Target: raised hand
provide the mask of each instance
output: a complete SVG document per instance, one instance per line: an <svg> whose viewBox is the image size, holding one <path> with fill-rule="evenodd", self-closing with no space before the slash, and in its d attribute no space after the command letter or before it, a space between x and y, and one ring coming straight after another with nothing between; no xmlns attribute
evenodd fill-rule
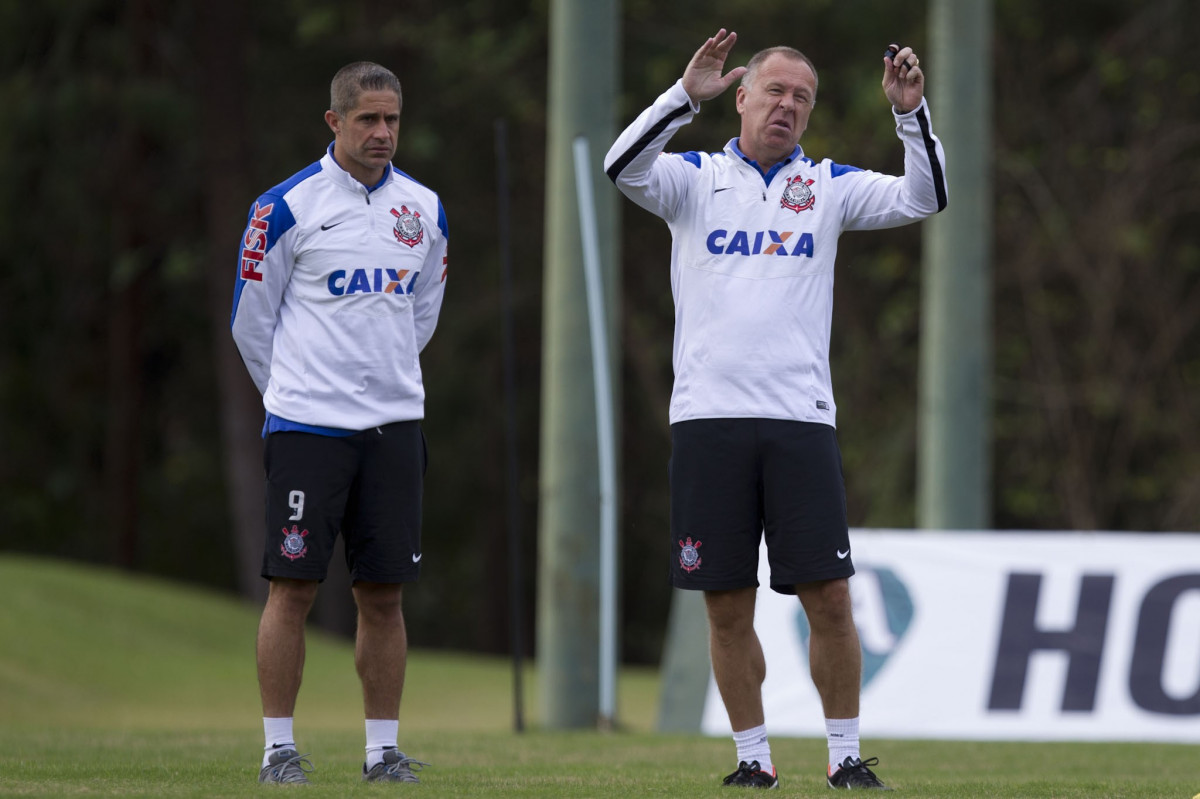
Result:
<svg viewBox="0 0 1200 799"><path fill-rule="evenodd" d="M724 92L729 86L742 77L746 71L746 67L736 67L723 76L722 72L726 58L737 38L736 32L727 32L723 27L696 51L683 74L683 87L693 102L702 102L713 98Z"/></svg>
<svg viewBox="0 0 1200 799"><path fill-rule="evenodd" d="M893 43L884 59L884 70L882 84L886 96L898 113L907 113L915 109L920 103L923 96L924 76L919 67L919 59L910 47L901 47Z"/></svg>

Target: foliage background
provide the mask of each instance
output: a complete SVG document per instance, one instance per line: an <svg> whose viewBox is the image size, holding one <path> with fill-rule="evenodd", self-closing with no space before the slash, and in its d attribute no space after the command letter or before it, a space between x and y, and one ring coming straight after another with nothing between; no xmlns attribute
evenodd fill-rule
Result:
<svg viewBox="0 0 1200 799"><path fill-rule="evenodd" d="M548 0L383 3L376 0L180 0L53 0L0 7L0 222L0 547L112 564L256 596L262 583L237 564L256 560L261 408L227 335L236 243L254 196L316 159L331 137L322 121L330 76L347 61L370 58L394 68L406 89L397 165L442 194L452 231L451 283L439 331L424 355L432 461L426 500L426 551L438 569L406 596L412 639L426 645L504 652L507 612L500 292L493 127L505 119L511 148L523 548L530 567L535 562ZM994 519L996 528L1200 531L1200 344L1200 65L1190 51L1189 32L1200 29L1197 6L1183 0L1095 0L1077 5L995 0ZM821 97L803 143L807 154L884 171L899 170L901 154L877 80L880 46L899 39L928 52L926 9L883 1L698 0L683 7L628 0L623 5L621 125L676 79L697 45L721 25L739 31L735 64L763 46L794 43L821 68ZM912 228L843 238L835 303L833 370L853 526L913 526L921 230ZM624 654L632 662L657 662L668 607L663 564L671 321L665 225L626 203L622 236ZM679 149L717 149L738 130L731 97L722 97L672 142ZM344 625L344 601L331 592L328 626ZM518 601L532 614L533 567Z"/></svg>

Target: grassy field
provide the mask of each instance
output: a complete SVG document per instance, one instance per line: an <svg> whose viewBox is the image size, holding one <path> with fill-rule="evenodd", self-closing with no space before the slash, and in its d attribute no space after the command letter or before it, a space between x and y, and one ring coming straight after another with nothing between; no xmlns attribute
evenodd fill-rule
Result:
<svg viewBox="0 0 1200 799"><path fill-rule="evenodd" d="M103 570L22 557L0 555L0 796L241 797L269 790L254 782L262 740L252 649L258 609L217 594ZM728 797L719 780L735 766L729 740L653 733L658 693L654 671L627 669L621 673L618 715L623 727L615 733L540 731L535 673L525 675L530 732L511 732L511 674L506 660L414 650L401 721L401 746L411 755L432 763L419 787L363 785L359 778L363 739L359 694L350 644L313 633L297 718L297 740L317 765L305 797L368 796L407 791L430 797ZM1200 753L1196 747L1153 744L1054 744L869 741L866 753L881 757L880 774L902 794L925 797L1134 797L1188 799L1200 790ZM771 749L781 772L781 796L825 796L823 740L776 738Z"/></svg>

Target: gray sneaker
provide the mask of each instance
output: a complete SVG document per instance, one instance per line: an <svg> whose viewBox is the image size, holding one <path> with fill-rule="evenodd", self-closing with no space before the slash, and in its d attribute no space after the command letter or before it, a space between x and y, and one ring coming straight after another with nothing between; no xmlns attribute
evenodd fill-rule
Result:
<svg viewBox="0 0 1200 799"><path fill-rule="evenodd" d="M419 771L430 764L410 758L396 749L388 749L383 752L383 761L368 770L365 763L363 769L363 780L368 781L419 783L418 777L414 774L414 770Z"/></svg>
<svg viewBox="0 0 1200 799"><path fill-rule="evenodd" d="M258 779L259 783L284 784L310 784L306 774L313 772L315 766L307 759L309 755L299 755L295 749L286 748L275 751L271 754L268 761L268 765L262 768Z"/></svg>

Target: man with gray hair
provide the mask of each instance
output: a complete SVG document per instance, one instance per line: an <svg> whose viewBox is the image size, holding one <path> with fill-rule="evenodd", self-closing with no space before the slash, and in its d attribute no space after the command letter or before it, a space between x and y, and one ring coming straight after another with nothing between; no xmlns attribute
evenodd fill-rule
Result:
<svg viewBox="0 0 1200 799"><path fill-rule="evenodd" d="M752 788L776 788L780 782L771 758L761 691L767 667L754 622L760 544L765 537L772 590L798 597L809 622L809 668L823 706L829 751L826 780L834 788L885 788L859 753L859 701L862 655L852 615L848 579L853 572L829 361L835 255L841 232L892 227L924 219L946 207L944 155L932 131L917 58L910 47L891 46L883 60L883 86L905 149L905 175L898 177L806 157L799 145L817 97L817 74L809 57L790 47L773 47L722 74L737 34L721 30L697 50L681 78L621 134L605 158L606 171L626 197L667 221L673 237L670 279L675 306L674 383L670 406L671 576L675 587L705 592L713 674L732 727L739 767L723 783ZM720 153L663 153L670 136L741 77L735 100L741 131Z"/></svg>
<svg viewBox="0 0 1200 799"><path fill-rule="evenodd" d="M394 167L402 94L396 75L375 63L359 62L343 67L332 80L330 109L323 115L335 138L322 158L260 196L252 207L240 246L231 322L232 334L252 378L263 396L267 513L263 576L271 583L257 636L257 660L265 740L259 783L305 784L314 766L297 750L292 721L304 666L306 620L329 564L337 536L342 534L358 615L355 665L362 684L366 734L364 781L419 782L415 772L425 765L397 749L399 708L404 682L407 640L401 603L403 583L417 580L421 562L421 504L427 449L421 426L425 396L419 355L433 334L442 305L447 269L448 224L438 194Z"/></svg>

